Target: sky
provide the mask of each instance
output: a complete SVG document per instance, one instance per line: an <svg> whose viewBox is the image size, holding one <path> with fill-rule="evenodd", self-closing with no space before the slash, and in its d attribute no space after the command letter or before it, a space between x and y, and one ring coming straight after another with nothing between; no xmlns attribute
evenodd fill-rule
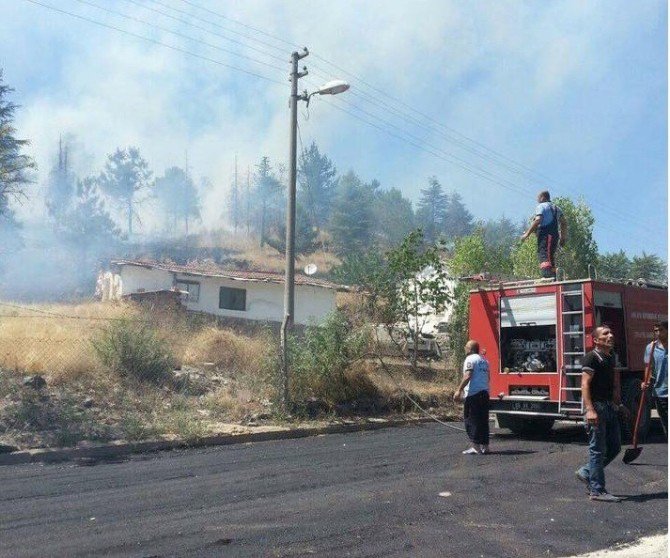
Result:
<svg viewBox="0 0 670 558"><path fill-rule="evenodd" d="M651 252L668 257L667 132L668 103L667 4L661 0L497 1L275 0L0 0L0 63L6 83L15 89L17 136L31 140L28 151L38 163L37 192L53 163L60 134L74 138L73 164L80 175L99 173L106 156L119 146L137 146L158 176L169 166L186 164L195 177L209 176L214 186L204 199L203 226L212 225L223 212L236 156L241 180L264 154L275 164L287 165L289 128L289 61L291 52L306 45L311 54L300 62L309 72L299 88L313 90L329 79L345 79L352 89L335 97L313 97L309 107L299 107L300 145L316 142L341 173L353 169L365 182L377 178L384 188L397 187L415 203L433 175L448 190L458 192L477 219L527 219L534 213L536 192L548 188L554 196L582 197L596 216L595 237L601 251ZM39 219L43 208L27 202L18 212L25 219Z"/></svg>

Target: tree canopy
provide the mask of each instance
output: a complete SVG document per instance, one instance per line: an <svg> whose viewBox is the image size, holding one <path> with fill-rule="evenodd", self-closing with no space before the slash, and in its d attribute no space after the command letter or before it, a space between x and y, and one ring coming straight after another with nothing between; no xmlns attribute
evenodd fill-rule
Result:
<svg viewBox="0 0 670 558"><path fill-rule="evenodd" d="M363 184L356 174L351 171L340 179L336 201L334 206L329 229L332 237L333 246L336 252L341 255L348 253L360 253L368 249L371 245L371 234L373 217L371 204L372 200L371 190Z"/></svg>
<svg viewBox="0 0 670 558"><path fill-rule="evenodd" d="M184 223L185 233L188 234L189 228L189 219L196 219L200 217L200 203L197 189L193 181L184 169L174 166L167 169L163 175L155 180L154 193L164 213L168 219L167 228L175 231L177 222L180 221Z"/></svg>
<svg viewBox="0 0 670 558"><path fill-rule="evenodd" d="M449 199L436 177L431 177L427 188L421 190L421 196L417 208L417 225L422 229L426 243L435 243L444 231L445 224L447 216L447 208Z"/></svg>
<svg viewBox="0 0 670 558"><path fill-rule="evenodd" d="M13 123L16 109L20 107L8 99L10 93L15 91L3 82L3 73L0 68L0 211L8 212L10 200L19 200L27 197L25 189L32 180L29 172L37 167L32 158L22 151L29 145L29 140L15 138L16 130Z"/></svg>
<svg viewBox="0 0 670 558"><path fill-rule="evenodd" d="M305 211L311 225L319 229L323 228L330 217L335 197L337 181L337 171L331 160L325 155L321 154L316 144L312 142L310 146L301 152L298 163L298 199Z"/></svg>
<svg viewBox="0 0 670 558"><path fill-rule="evenodd" d="M117 148L115 152L109 155L105 166L98 179L98 184L103 192L120 205L125 206L127 219L127 231L130 238L133 233L133 220L136 216L135 206L136 202L136 196L139 192L150 189L152 182L152 173L147 162L141 156L138 148L130 147L126 149Z"/></svg>

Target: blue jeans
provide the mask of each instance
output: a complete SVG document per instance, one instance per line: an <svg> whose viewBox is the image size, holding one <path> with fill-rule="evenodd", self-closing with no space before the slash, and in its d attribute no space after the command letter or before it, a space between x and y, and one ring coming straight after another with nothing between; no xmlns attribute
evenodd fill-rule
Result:
<svg viewBox="0 0 670 558"><path fill-rule="evenodd" d="M619 421L617 411L613 403L600 401L594 402L594 408L598 416L598 422L596 426L586 424L587 433L589 438L589 462L578 470L579 475L589 479L589 487L591 495L605 492L605 480L604 469L619 453L621 449L621 438Z"/></svg>

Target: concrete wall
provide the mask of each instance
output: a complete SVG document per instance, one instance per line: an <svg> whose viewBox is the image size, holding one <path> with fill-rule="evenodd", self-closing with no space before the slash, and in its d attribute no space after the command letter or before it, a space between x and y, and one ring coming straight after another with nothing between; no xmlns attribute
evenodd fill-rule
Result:
<svg viewBox="0 0 670 558"><path fill-rule="evenodd" d="M200 282L200 292L198 301L187 301L186 305L189 310L197 311L221 316L263 321L281 322L283 318L283 304L284 288L282 284L256 282L180 274L158 269L150 269L137 266L123 265L121 271L123 295L143 289L147 291L172 288L176 281ZM296 285L295 296L295 315L294 320L296 324L306 325L313 321L319 322L336 307L336 292L332 289L310 286ZM246 290L246 311L237 311L219 308L219 287L227 287Z"/></svg>

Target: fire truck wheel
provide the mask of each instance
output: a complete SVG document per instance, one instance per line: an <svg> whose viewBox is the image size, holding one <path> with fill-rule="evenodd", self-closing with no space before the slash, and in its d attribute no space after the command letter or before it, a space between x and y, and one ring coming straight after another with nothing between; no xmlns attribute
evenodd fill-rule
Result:
<svg viewBox="0 0 670 558"><path fill-rule="evenodd" d="M620 420L622 439L623 443L631 443L641 394L641 380L637 377L631 376L622 380L621 394L623 403L629 410L631 414L630 420L620 415ZM638 440L644 442L651 423L651 412L650 393L647 393L646 402L640 420Z"/></svg>
<svg viewBox="0 0 670 558"><path fill-rule="evenodd" d="M507 428L517 435L524 436L543 436L549 433L553 426L555 419L546 417L529 417L517 415L505 414L496 414L497 424L499 428Z"/></svg>

